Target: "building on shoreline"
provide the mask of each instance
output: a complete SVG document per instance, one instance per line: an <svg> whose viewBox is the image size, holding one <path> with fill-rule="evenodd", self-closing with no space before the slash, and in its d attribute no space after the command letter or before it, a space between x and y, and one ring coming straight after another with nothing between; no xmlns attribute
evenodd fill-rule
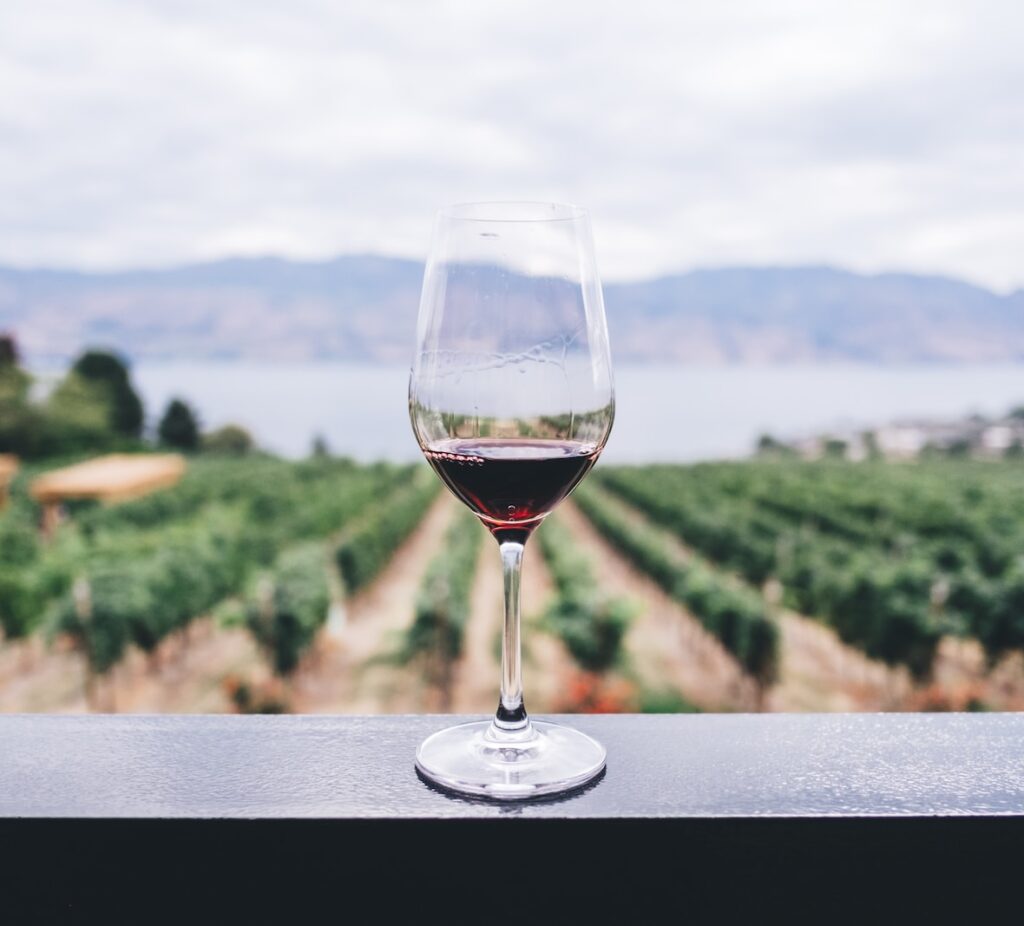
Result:
<svg viewBox="0 0 1024 926"><path fill-rule="evenodd" d="M761 439L757 451L762 454L790 453L807 460L834 458L855 461L877 458L895 461L909 461L935 456L992 459L1024 457L1024 406L998 418L987 418L977 415L953 421L911 420L893 422L874 429L854 428L839 428L826 433L784 441L766 437Z"/></svg>

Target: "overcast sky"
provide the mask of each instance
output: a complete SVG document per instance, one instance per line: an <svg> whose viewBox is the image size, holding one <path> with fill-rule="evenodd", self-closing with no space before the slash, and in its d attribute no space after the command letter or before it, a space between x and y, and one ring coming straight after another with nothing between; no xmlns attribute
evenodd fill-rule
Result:
<svg viewBox="0 0 1024 926"><path fill-rule="evenodd" d="M1024 283L1024 3L1008 2L665 2L398 2L162 0L5 0L0 6L0 263L116 269L257 253L316 258L349 251L424 256L435 209L449 202L482 199L552 199L579 202L593 212L600 265L605 279L633 278L709 265L826 262L861 270L901 269L959 275L1002 290Z"/></svg>

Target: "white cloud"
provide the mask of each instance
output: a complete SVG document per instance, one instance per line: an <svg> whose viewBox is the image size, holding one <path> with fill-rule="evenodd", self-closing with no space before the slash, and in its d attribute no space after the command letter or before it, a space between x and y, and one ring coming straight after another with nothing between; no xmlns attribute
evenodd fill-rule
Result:
<svg viewBox="0 0 1024 926"><path fill-rule="evenodd" d="M466 199L551 198L577 201L592 208L603 274L609 279L674 271L701 264L826 261L867 270L898 268L962 275L1000 288L1024 284L1019 256L1024 210L1024 63L1017 46L1024 8L1014 2L789 3L733 2L713 5L573 2L238 3L12 0L0 7L0 262L103 267L154 265L253 252L319 257L349 250L423 256L436 207Z"/></svg>

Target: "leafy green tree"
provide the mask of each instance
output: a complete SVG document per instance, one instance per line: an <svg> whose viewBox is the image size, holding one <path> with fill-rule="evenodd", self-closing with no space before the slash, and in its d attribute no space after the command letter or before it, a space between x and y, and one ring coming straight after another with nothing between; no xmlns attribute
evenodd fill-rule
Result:
<svg viewBox="0 0 1024 926"><path fill-rule="evenodd" d="M40 438L41 422L39 414L29 403L29 394L32 378L20 365L19 353L13 335L0 335L0 452L16 454L20 456L33 456Z"/></svg>
<svg viewBox="0 0 1024 926"><path fill-rule="evenodd" d="M196 414L190 406L180 399L175 398L170 401L158 426L158 436L161 443L167 446L188 452L198 449L200 442L200 430Z"/></svg>
<svg viewBox="0 0 1024 926"><path fill-rule="evenodd" d="M770 434L765 433L760 435L756 443L756 453L760 456L793 456L794 452L791 447L780 441Z"/></svg>
<svg viewBox="0 0 1024 926"><path fill-rule="evenodd" d="M144 410L141 400L131 384L128 366L122 358L110 352L89 349L77 359L72 368L72 373L88 382L101 385L106 389L110 406L110 425L117 434L127 437L138 438L141 434L144 418Z"/></svg>
<svg viewBox="0 0 1024 926"><path fill-rule="evenodd" d="M863 432L862 437L865 455L870 460L878 460L882 459L883 455L879 446L876 431L868 430Z"/></svg>
<svg viewBox="0 0 1024 926"><path fill-rule="evenodd" d="M825 457L831 459L844 459L848 451L848 443L844 440L837 438L829 438L824 441L823 452Z"/></svg>
<svg viewBox="0 0 1024 926"><path fill-rule="evenodd" d="M49 396L43 410L43 435L39 449L42 454L59 454L84 450L95 450L108 447L115 437L111 424L111 409L108 390L102 382L85 378L71 371Z"/></svg>
<svg viewBox="0 0 1024 926"><path fill-rule="evenodd" d="M142 404L131 385L126 364L115 355L100 351L88 351L79 358L68 373L43 402L33 402L31 396L32 377L20 366L19 350L12 335L2 335L0 339L0 452L10 452L29 458L108 448L120 438L138 438L143 420Z"/></svg>
<svg viewBox="0 0 1024 926"><path fill-rule="evenodd" d="M0 369L20 366L20 354L18 350L15 338L12 334L2 334L0 337Z"/></svg>
<svg viewBox="0 0 1024 926"><path fill-rule="evenodd" d="M318 459L323 459L329 457L331 453L329 446L325 437L321 434L316 434L313 439L311 449L311 457Z"/></svg>
<svg viewBox="0 0 1024 926"><path fill-rule="evenodd" d="M228 424L206 434L202 438L202 449L207 452L239 456L251 452L254 448L254 442L252 436L246 429L234 424Z"/></svg>
<svg viewBox="0 0 1024 926"><path fill-rule="evenodd" d="M972 449L971 441L966 438L958 438L949 445L947 452L951 458L965 458L971 455Z"/></svg>

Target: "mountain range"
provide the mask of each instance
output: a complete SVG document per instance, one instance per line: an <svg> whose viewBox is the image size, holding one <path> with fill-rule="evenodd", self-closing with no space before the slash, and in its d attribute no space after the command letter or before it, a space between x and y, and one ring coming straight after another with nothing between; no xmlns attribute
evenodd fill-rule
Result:
<svg viewBox="0 0 1024 926"><path fill-rule="evenodd" d="M276 258L232 259L171 269L98 273L0 268L0 330L13 331L30 363L64 362L86 345L112 347L137 360L180 359L338 360L406 363L410 356L423 268L417 261L355 254L321 262L302 262ZM1024 361L1024 289L1004 296L957 279L899 273L865 275L823 266L703 269L639 282L607 283L604 288L613 352L617 362L764 363L851 361L876 363Z"/></svg>

